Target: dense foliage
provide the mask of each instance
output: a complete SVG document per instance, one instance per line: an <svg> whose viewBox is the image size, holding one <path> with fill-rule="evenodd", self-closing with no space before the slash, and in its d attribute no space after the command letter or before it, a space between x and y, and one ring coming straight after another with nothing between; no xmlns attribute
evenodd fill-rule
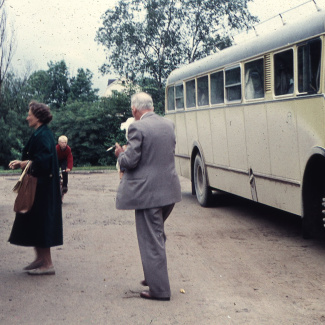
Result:
<svg viewBox="0 0 325 325"><path fill-rule="evenodd" d="M9 73L2 86L2 94L0 98L0 166L6 169L10 160L19 159L23 147L34 130L29 128L26 119L28 111L28 104L32 99L49 104L54 119L49 125L53 132L56 139L64 133L69 139L68 143L71 147L73 152L75 165L79 166L94 165L114 165L116 161L113 152L106 153L106 149L117 141L125 144L125 137L124 132L120 131L120 124L131 116L130 103L130 89L128 93L115 93L109 98L98 98L96 89L92 89L92 73L88 70L78 69L77 76L70 78L65 62L61 61L56 63L50 62L48 71L41 70L34 72L28 77L21 78Z"/></svg>

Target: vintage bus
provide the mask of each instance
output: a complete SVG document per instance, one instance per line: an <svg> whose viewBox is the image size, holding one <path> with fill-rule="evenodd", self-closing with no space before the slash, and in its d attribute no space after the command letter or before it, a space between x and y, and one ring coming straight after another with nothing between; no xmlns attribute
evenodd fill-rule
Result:
<svg viewBox="0 0 325 325"><path fill-rule="evenodd" d="M323 236L324 229L322 200L325 195L325 68L324 46L325 42L325 11L312 13L305 21L300 21L296 24L286 24L276 31L228 48L210 56L175 70L168 77L166 91L166 117L175 122L177 143L175 154L176 164L179 174L190 179L192 183L192 191L202 206L208 206L212 190L218 190L230 193L301 216L302 220L304 237Z"/></svg>

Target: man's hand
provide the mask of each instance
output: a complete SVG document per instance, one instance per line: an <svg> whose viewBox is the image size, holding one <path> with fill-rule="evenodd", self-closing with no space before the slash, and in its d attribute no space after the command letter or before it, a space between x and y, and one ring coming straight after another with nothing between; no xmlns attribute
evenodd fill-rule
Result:
<svg viewBox="0 0 325 325"><path fill-rule="evenodd" d="M120 153L124 152L124 150L117 142L115 145L115 156L118 157Z"/></svg>

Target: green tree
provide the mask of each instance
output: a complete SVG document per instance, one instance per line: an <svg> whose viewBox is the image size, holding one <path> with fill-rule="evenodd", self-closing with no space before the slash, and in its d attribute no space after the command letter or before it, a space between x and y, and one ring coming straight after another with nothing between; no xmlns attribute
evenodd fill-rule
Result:
<svg viewBox="0 0 325 325"><path fill-rule="evenodd" d="M69 80L69 72L66 64L64 60L62 60L54 64L51 60L48 64L49 69L47 71L49 78L49 90L50 88L49 97L49 101L47 104L57 108L62 106L66 104L68 99L68 95L70 91Z"/></svg>
<svg viewBox="0 0 325 325"><path fill-rule="evenodd" d="M206 56L231 44L230 38L226 35L229 30L239 30L258 20L251 16L247 8L247 4L250 0L120 0L114 9L108 9L102 17L103 25L97 32L96 40L108 50L107 61L101 68L102 73L114 72L132 78L138 78L149 77L155 80L159 89L163 89L165 80L172 70L185 63L189 63Z"/></svg>
<svg viewBox="0 0 325 325"><path fill-rule="evenodd" d="M51 128L65 126L68 120L69 127L65 128L63 133L74 132L70 128L74 128L78 138L78 133L89 135L89 139L94 139L97 125L101 127L98 132L103 134L107 127L107 122L101 112L97 109L100 103L96 94L97 90L92 88L92 73L88 70L78 69L77 77L69 79L69 73L63 60L57 63L50 62L48 71L43 70L35 71L31 75L27 74L22 77L17 77L12 73L8 73L2 84L2 90L0 105L0 166L7 167L10 160L19 158L23 147L33 130L29 128L26 119L28 111L28 104L33 99L50 105L53 115L58 110L58 119L59 123L55 124L55 119L50 125ZM96 154L92 149L90 152L95 158L81 155L82 162L86 164L88 158L90 165L98 161ZM98 143L103 143L104 139L98 136ZM81 139L77 147L83 147ZM93 132L90 131L92 127L90 123L94 124Z"/></svg>
<svg viewBox="0 0 325 325"><path fill-rule="evenodd" d="M69 100L73 101L92 102L93 102L99 99L98 98L97 94L99 90L100 89L92 89L93 84L92 81L93 74L90 70L86 69L86 72L83 68L79 68L76 77L72 77L70 80L70 87Z"/></svg>
<svg viewBox="0 0 325 325"><path fill-rule="evenodd" d="M47 104L51 104L50 98L55 96L51 96L51 86L52 82L51 81L50 76L47 71L43 70L40 70L33 72L29 78L28 81L26 88L29 97L40 102Z"/></svg>
<svg viewBox="0 0 325 325"><path fill-rule="evenodd" d="M13 73L8 73L2 85L2 99L0 102L0 166L7 167L10 160L16 159L20 158L21 151L28 138L32 132L28 126L26 119L28 111L28 96L26 92L27 77L21 78L16 77Z"/></svg>

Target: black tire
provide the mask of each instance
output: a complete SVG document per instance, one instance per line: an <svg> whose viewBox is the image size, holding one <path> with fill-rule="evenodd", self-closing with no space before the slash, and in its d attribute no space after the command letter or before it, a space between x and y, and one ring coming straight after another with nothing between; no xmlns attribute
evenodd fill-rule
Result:
<svg viewBox="0 0 325 325"><path fill-rule="evenodd" d="M317 196L317 202L316 199L311 203L302 220L302 234L304 239L321 239L321 240L325 239L324 226L323 218L325 217L322 213L322 198L319 196Z"/></svg>
<svg viewBox="0 0 325 325"><path fill-rule="evenodd" d="M194 181L195 191L197 199L201 206L205 207L209 206L211 202L212 192L208 185L206 174L206 171L201 157L199 154L195 157L194 166L194 171L193 175L194 177Z"/></svg>
<svg viewBox="0 0 325 325"><path fill-rule="evenodd" d="M325 238L324 223L323 218L325 218L324 214L321 212L325 209L322 204L323 199L325 196L325 173L324 168L316 168L314 169L310 169L307 176L310 176L309 181L305 185L303 198L304 214L302 221L302 230L303 238L308 239L312 239L312 238L324 240ZM317 173L314 173L316 169Z"/></svg>

